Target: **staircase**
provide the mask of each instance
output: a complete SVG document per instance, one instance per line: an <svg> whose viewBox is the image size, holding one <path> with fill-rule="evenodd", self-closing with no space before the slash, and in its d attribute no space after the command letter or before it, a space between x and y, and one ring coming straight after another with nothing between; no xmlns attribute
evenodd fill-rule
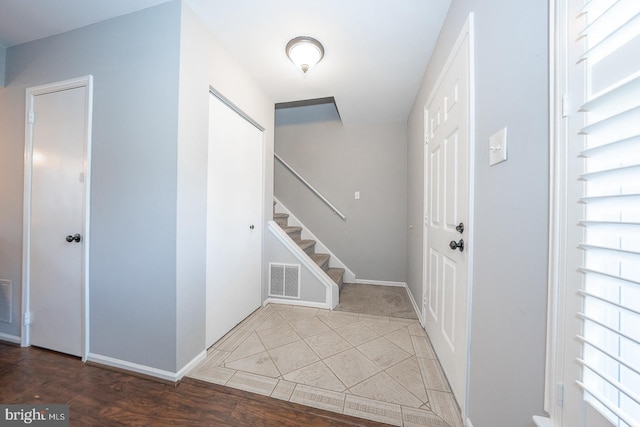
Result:
<svg viewBox="0 0 640 427"><path fill-rule="evenodd" d="M274 201L274 213L273 218L280 228L284 230L287 234L306 254L310 258L336 283L341 291L343 284L343 277L345 270L342 268L333 268L329 266L330 256L329 254L315 252L316 241L303 239L301 238L302 231L302 227L292 226L288 226L288 221L289 215L285 213L275 213L275 203Z"/></svg>

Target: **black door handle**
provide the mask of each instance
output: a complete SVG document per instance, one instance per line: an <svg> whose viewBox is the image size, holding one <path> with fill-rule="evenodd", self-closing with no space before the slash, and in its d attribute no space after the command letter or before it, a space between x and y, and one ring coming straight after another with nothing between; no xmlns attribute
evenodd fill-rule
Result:
<svg viewBox="0 0 640 427"><path fill-rule="evenodd" d="M452 250L459 249L461 252L464 251L464 242L461 238L459 242L453 241L451 241L449 245Z"/></svg>
<svg viewBox="0 0 640 427"><path fill-rule="evenodd" d="M80 242L81 240L81 235L77 233L74 236L70 235L66 236L66 241L70 243L71 242Z"/></svg>

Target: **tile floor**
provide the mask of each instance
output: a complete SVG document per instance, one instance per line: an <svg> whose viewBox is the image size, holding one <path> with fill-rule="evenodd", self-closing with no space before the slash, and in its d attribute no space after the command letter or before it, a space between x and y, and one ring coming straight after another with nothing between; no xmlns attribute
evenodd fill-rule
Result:
<svg viewBox="0 0 640 427"><path fill-rule="evenodd" d="M190 373L189 377L306 405L399 426L463 427L459 410L425 332L417 320L343 312L276 304L269 304L255 312L215 344L209 351L207 358Z"/></svg>

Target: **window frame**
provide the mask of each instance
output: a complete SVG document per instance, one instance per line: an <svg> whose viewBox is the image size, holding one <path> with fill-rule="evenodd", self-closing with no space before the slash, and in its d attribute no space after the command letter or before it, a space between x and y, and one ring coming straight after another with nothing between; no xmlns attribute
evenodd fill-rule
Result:
<svg viewBox="0 0 640 427"><path fill-rule="evenodd" d="M581 192L574 180L582 166L576 157L572 134L576 136L586 120L577 111L583 100L584 74L574 65L581 52L577 43L575 19L585 2L578 0L549 0L549 150L550 160L548 293L547 336L544 407L550 418L534 417L538 426L609 426L613 425L603 417L583 398L584 393L575 381L581 379L581 370L575 360L581 353L582 345L574 338L582 331L582 323L575 315L582 309L582 298L576 294L582 287L582 275L576 269L581 263L581 256L575 248L581 234L577 225L580 209L574 201Z"/></svg>

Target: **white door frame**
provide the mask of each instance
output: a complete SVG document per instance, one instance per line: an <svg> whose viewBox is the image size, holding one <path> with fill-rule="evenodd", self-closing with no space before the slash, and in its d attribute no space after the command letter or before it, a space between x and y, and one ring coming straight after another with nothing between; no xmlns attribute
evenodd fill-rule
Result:
<svg viewBox="0 0 640 427"><path fill-rule="evenodd" d="M86 87L86 94L85 105L87 122L85 127L84 158L85 191L84 198L83 228L82 232L83 242L81 290L82 312L82 360L85 361L89 352L89 291L90 221L91 151L93 88L93 77L90 75L53 83L27 88L26 92L24 176L23 221L23 254L22 277L22 295L21 346L26 347L30 345L29 323L30 309L30 281L31 207L33 163L33 125L31 117L36 96L51 93L82 87Z"/></svg>
<svg viewBox="0 0 640 427"><path fill-rule="evenodd" d="M427 168L428 156L427 145L430 139L429 126L428 107L445 77L446 73L465 39L468 38L469 92L468 154L469 158L468 207L468 224L465 224L465 233L469 232L465 241L465 250L468 254L467 295L467 328L466 345L467 349L465 399L465 403L461 409L463 420L468 417L470 372L470 353L472 306L472 294L474 247L474 230L475 226L474 217L475 173L475 63L474 14L470 13L454 45L451 50L439 76L424 106L424 155L423 164L424 182L423 193L424 197L423 204L423 233L422 276L421 323L424 329L427 317L426 308L428 269L426 258L428 244L426 230L428 210L427 199L427 191L429 187L429 176Z"/></svg>

